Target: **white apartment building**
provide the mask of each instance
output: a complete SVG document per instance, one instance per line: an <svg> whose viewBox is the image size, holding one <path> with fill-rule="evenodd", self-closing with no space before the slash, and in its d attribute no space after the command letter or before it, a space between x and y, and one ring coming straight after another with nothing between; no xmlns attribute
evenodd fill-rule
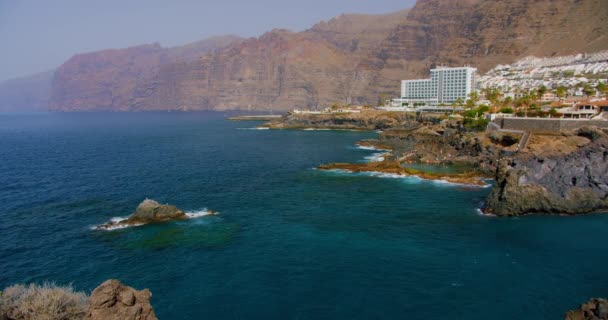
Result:
<svg viewBox="0 0 608 320"><path fill-rule="evenodd" d="M457 101L460 97L464 103L469 97L470 93L476 90L476 68L466 67L451 68L443 67L440 67L430 70L431 75L431 79L403 80L401 84L401 99L393 99L393 103L411 106L415 103L421 103L427 105L431 105L450 104Z"/></svg>

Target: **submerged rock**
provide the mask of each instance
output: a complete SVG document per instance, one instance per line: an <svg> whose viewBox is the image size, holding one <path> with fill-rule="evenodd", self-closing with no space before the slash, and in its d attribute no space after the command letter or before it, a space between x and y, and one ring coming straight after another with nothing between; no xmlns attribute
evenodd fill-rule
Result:
<svg viewBox="0 0 608 320"><path fill-rule="evenodd" d="M578 310L572 310L566 313L565 320L608 320L608 300L604 299L594 298L586 303L581 305Z"/></svg>
<svg viewBox="0 0 608 320"><path fill-rule="evenodd" d="M85 320L158 320L150 302L152 295L148 289L138 291L130 287L126 286L117 280L112 279L104 282L94 290L89 298L89 308Z"/></svg>

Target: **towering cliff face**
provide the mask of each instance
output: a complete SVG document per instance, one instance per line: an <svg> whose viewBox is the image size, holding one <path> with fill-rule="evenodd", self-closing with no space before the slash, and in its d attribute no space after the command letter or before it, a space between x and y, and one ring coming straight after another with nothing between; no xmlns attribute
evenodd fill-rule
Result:
<svg viewBox="0 0 608 320"><path fill-rule="evenodd" d="M345 14L333 18L326 22L321 22L306 31L318 35L344 52L366 55L372 54L389 34L389 32L405 21L410 10L408 9L392 13L381 15Z"/></svg>
<svg viewBox="0 0 608 320"><path fill-rule="evenodd" d="M320 105L325 105L338 101L350 101L354 103L361 103L365 101L364 92L371 80L370 74L356 68L347 54L329 43L310 33L294 33L283 30L275 30L260 37L232 45L214 54L207 55L195 61L170 64L162 67L159 73L136 91L136 100L132 106L135 110L162 109L174 107L183 110L252 108L265 109L315 108Z"/></svg>
<svg viewBox="0 0 608 320"><path fill-rule="evenodd" d="M548 56L608 49L608 26L605 22L608 10L604 0L420 0L412 10L386 15L345 15L316 25L300 34L277 29L258 38L217 44L212 51L184 48L180 51L164 49L154 45L75 56L57 71L50 105L53 110L140 110L275 109L312 108L337 102L359 104L375 104L382 95L397 96L401 79L428 75L428 68L438 64L455 65L471 64L484 71L499 63L508 63L527 55Z"/></svg>
<svg viewBox="0 0 608 320"><path fill-rule="evenodd" d="M128 110L134 89L138 86L140 82L156 73L161 65L167 61L167 50L157 44L122 49L106 50L92 53L76 55L58 69L53 80L53 88L50 106L50 110L61 111L79 110L84 111L107 110L118 110L123 111Z"/></svg>
<svg viewBox="0 0 608 320"><path fill-rule="evenodd" d="M608 25L603 21L608 12L608 7L603 0L513 0L505 1L483 0L419 0L408 16L406 21L398 26L386 40L375 56L376 62L381 64L388 77L395 76L390 72L400 69L405 70L408 76L418 76L434 64L457 65L470 64L476 66L483 72L500 63L511 62L516 58L529 55L544 56L561 55L582 52L598 51L608 47Z"/></svg>
<svg viewBox="0 0 608 320"><path fill-rule="evenodd" d="M195 60L206 54L242 39L235 36L225 36L212 38L187 45L173 48L164 48L157 44L144 45L123 49L114 49L76 55L63 64L55 73L53 81L49 109L56 111L98 111L102 110L123 111L133 110L132 106L135 102L135 91L148 84L150 79L157 75L161 67L166 64Z"/></svg>

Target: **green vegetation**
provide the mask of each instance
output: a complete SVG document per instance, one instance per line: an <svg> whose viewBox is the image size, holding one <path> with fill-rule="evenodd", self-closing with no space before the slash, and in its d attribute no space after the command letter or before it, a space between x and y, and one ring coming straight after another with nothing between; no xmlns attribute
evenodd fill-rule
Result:
<svg viewBox="0 0 608 320"><path fill-rule="evenodd" d="M60 319L64 320L83 319L86 314L87 308L87 295L81 292L75 292L71 286L59 286L49 283L41 285L32 284L28 286L20 285L16 285L6 288L0 296L0 319Z"/></svg>
<svg viewBox="0 0 608 320"><path fill-rule="evenodd" d="M464 118L463 123L465 127L470 130L477 131L481 131L485 130L485 129L489 122L490 121L482 116L491 109L486 105L482 105L474 109L469 110L464 113Z"/></svg>
<svg viewBox="0 0 608 320"><path fill-rule="evenodd" d="M465 127L466 128L470 130L477 131L484 131L490 121L488 119L482 118L475 119L473 118L466 118L466 116L463 122L463 123Z"/></svg>
<svg viewBox="0 0 608 320"><path fill-rule="evenodd" d="M514 109L510 107L504 107L502 108L501 108L499 112L501 113L508 114L512 114L514 113Z"/></svg>
<svg viewBox="0 0 608 320"><path fill-rule="evenodd" d="M603 82L599 82L596 87L596 90L602 94L604 95L608 93L608 86L604 83Z"/></svg>
<svg viewBox="0 0 608 320"><path fill-rule="evenodd" d="M555 117L559 116L559 113L556 108L551 108L549 112L549 114L552 116L550 117Z"/></svg>
<svg viewBox="0 0 608 320"><path fill-rule="evenodd" d="M588 97L596 94L596 89L591 86L591 85L587 83L587 84L584 85L583 89L583 93Z"/></svg>
<svg viewBox="0 0 608 320"><path fill-rule="evenodd" d="M559 98L563 98L566 97L567 89L567 88L563 86L558 86L560 87L556 88L555 93Z"/></svg>

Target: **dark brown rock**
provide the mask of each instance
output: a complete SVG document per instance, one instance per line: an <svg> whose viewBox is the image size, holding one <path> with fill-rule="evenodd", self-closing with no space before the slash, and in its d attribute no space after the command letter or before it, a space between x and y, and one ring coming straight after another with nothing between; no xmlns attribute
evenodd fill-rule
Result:
<svg viewBox="0 0 608 320"><path fill-rule="evenodd" d="M139 204L136 210L127 220L128 222L137 223L143 223L160 222L170 220L183 219L187 218L185 212L172 205L166 204L160 204L153 200L149 199L145 199L142 203Z"/></svg>
<svg viewBox="0 0 608 320"><path fill-rule="evenodd" d="M597 298L593 298L586 303L581 305L578 310L572 310L566 313L565 320L608 320L608 300L604 299Z"/></svg>
<svg viewBox="0 0 608 320"><path fill-rule="evenodd" d="M149 301L152 295L148 289L138 291L130 287L126 286L117 280L107 280L94 290L89 299L89 309L85 319L90 320L158 320Z"/></svg>
<svg viewBox="0 0 608 320"><path fill-rule="evenodd" d="M501 161L497 169L495 178L496 183L486 202L486 212L498 215L504 215L509 216L533 213L577 214L608 210L608 138L608 134L596 129L584 128L573 134L573 136L564 138L566 142L581 138L587 142L564 147L564 151L560 154L550 149L547 153L537 152L524 152L511 159L505 159ZM594 141L577 135L593 135ZM553 141L558 138L552 137Z"/></svg>
<svg viewBox="0 0 608 320"><path fill-rule="evenodd" d="M188 218L185 212L172 205L166 204L162 204L150 199L146 199L139 204L134 213L124 220L118 221L112 221L99 226L96 228L99 229L106 230L123 227L153 223L157 223L175 220L182 220Z"/></svg>

